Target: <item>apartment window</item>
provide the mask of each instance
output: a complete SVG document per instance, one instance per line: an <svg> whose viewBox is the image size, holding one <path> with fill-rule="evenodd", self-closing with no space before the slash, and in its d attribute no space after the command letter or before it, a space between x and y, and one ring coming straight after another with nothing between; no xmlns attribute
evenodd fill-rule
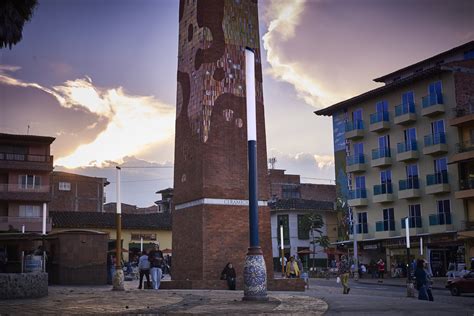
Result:
<svg viewBox="0 0 474 316"><path fill-rule="evenodd" d="M25 189L33 189L39 187L41 184L41 177L33 175L20 175L19 180L20 188Z"/></svg>
<svg viewBox="0 0 474 316"><path fill-rule="evenodd" d="M421 205L419 204L412 204L414 205L409 205L409 222L410 228L414 228L417 227L421 228L422 227L421 216Z"/></svg>
<svg viewBox="0 0 474 316"><path fill-rule="evenodd" d="M446 200L437 200L437 207L438 223L441 224L451 224L450 207L450 200L448 199Z"/></svg>
<svg viewBox="0 0 474 316"><path fill-rule="evenodd" d="M282 198L285 199L300 198L300 195L299 186L295 185L283 185L282 188Z"/></svg>
<svg viewBox="0 0 474 316"><path fill-rule="evenodd" d="M444 134L445 132L444 120L438 120L431 122L431 130L433 135L440 134Z"/></svg>
<svg viewBox="0 0 474 316"><path fill-rule="evenodd" d="M368 232L367 216L367 212L362 212L357 214L358 218L358 224L357 222L358 228L357 232L360 233L367 234Z"/></svg>
<svg viewBox="0 0 474 316"><path fill-rule="evenodd" d="M447 158L445 157L437 159L434 159L433 163L434 165L434 170L435 174L447 174Z"/></svg>
<svg viewBox="0 0 474 316"><path fill-rule="evenodd" d="M402 94L402 105L407 107L414 104L414 93L413 91L409 91Z"/></svg>
<svg viewBox="0 0 474 316"><path fill-rule="evenodd" d="M389 135L386 135L379 137L378 141L379 145L379 149L384 150L385 150L388 155L389 156L384 156L386 157L390 156L390 137Z"/></svg>
<svg viewBox="0 0 474 316"><path fill-rule="evenodd" d="M364 153L364 147L362 142L358 143L356 143L353 145L354 149L354 155L355 157L359 157L363 155Z"/></svg>
<svg viewBox="0 0 474 316"><path fill-rule="evenodd" d="M363 189L367 188L365 186L365 176L355 176L355 179L356 189Z"/></svg>
<svg viewBox="0 0 474 316"><path fill-rule="evenodd" d="M19 213L20 217L40 217L41 209L42 208L38 205L20 205L19 208Z"/></svg>
<svg viewBox="0 0 474 316"><path fill-rule="evenodd" d="M280 225L283 225L283 232L284 244L286 245L290 244L289 231L289 215L278 215L277 218L277 228L278 244L280 245L281 236L280 233Z"/></svg>
<svg viewBox="0 0 474 316"><path fill-rule="evenodd" d="M408 146L412 146L415 142L416 143L417 138L416 135L416 128L412 127L414 128L409 128L405 130L404 131L404 141ZM412 148L410 149L414 150L417 148Z"/></svg>
<svg viewBox="0 0 474 316"><path fill-rule="evenodd" d="M380 173L381 193L383 194L392 193L392 185L391 170L384 170L380 172Z"/></svg>
<svg viewBox="0 0 474 316"><path fill-rule="evenodd" d="M71 189L71 183L67 182L59 182L59 190L62 191L70 191Z"/></svg>
<svg viewBox="0 0 474 316"><path fill-rule="evenodd" d="M381 101L376 103L376 111L377 113L384 112L388 112L388 102L386 101Z"/></svg>
<svg viewBox="0 0 474 316"><path fill-rule="evenodd" d="M362 121L362 109L358 109L352 112L352 118L353 122L360 121Z"/></svg>
<svg viewBox="0 0 474 316"><path fill-rule="evenodd" d="M383 209L383 227L384 231L393 231L395 230L394 213L394 209L392 208L386 208L388 209Z"/></svg>
<svg viewBox="0 0 474 316"><path fill-rule="evenodd" d="M436 104L434 103L435 101L433 100L440 100L435 98L441 98L442 94L442 85L441 81L437 81L435 82L434 82L429 85L429 92L430 100L434 102L430 104Z"/></svg>
<svg viewBox="0 0 474 316"><path fill-rule="evenodd" d="M305 217L307 216L303 215L298 215L298 239L304 240L308 240L309 238L310 228Z"/></svg>

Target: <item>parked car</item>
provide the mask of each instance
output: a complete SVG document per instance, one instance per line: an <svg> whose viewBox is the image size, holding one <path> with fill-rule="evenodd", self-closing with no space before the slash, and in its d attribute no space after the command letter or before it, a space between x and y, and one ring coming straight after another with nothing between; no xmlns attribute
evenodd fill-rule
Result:
<svg viewBox="0 0 474 316"><path fill-rule="evenodd" d="M453 279L447 281L446 288L448 288L453 296L458 296L462 293L474 293L474 271L470 271L470 272L466 274L461 277Z"/></svg>

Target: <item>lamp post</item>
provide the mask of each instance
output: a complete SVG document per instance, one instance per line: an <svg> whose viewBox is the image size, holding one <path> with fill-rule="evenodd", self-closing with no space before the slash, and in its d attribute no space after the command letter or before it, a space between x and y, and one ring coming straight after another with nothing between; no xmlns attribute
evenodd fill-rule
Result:
<svg viewBox="0 0 474 316"><path fill-rule="evenodd" d="M406 240L406 244L407 264L407 297L414 297L414 287L412 282L411 281L410 260L410 236L409 227L410 229L409 222L409 217L407 217L403 220L405 220Z"/></svg>
<svg viewBox="0 0 474 316"><path fill-rule="evenodd" d="M249 232L250 244L245 261L243 274L244 280L244 301L264 301L268 300L267 291L267 277L265 261L263 255L259 242L258 221L258 198L257 151L256 99L255 88L255 58L254 51L249 48L245 48L245 55L246 100L247 120L248 156L248 170L249 192Z"/></svg>
<svg viewBox="0 0 474 316"><path fill-rule="evenodd" d="M284 255L284 244L283 227L283 221L280 220L280 236L281 254L281 259L282 273L282 277L286 276L285 275Z"/></svg>
<svg viewBox="0 0 474 316"><path fill-rule="evenodd" d="M121 168L118 166L116 166L117 173L116 194L117 195L116 202L116 269L115 274L113 280L113 291L124 291L124 275L121 264L121 254L122 250L121 239L121 177Z"/></svg>

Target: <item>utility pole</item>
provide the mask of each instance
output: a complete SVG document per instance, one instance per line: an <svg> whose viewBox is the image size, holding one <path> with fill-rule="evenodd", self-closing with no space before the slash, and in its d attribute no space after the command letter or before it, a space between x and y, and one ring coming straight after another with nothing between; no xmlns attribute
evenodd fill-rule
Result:
<svg viewBox="0 0 474 316"><path fill-rule="evenodd" d="M121 240L121 179L121 168L118 166L116 166L117 174L116 192L117 196L116 200L116 270L115 275L113 279L113 291L124 291L124 274L122 269L121 260L122 247Z"/></svg>
<svg viewBox="0 0 474 316"><path fill-rule="evenodd" d="M358 231L357 230L358 227L357 222L357 218L356 214L353 213L352 208L350 208L350 212L352 216L353 234L353 245L354 251L353 249L354 261L354 265L355 269L354 274L354 280L358 282L359 277L358 268L358 254L357 235Z"/></svg>

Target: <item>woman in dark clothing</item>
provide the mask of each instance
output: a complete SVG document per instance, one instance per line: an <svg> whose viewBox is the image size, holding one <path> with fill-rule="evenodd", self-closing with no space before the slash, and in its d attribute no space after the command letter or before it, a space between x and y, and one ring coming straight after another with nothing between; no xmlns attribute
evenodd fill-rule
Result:
<svg viewBox="0 0 474 316"><path fill-rule="evenodd" d="M232 264L229 262L224 269L221 274L221 279L226 280L227 280L227 282L229 290L235 290L236 288L236 274L235 269L234 269Z"/></svg>
<svg viewBox="0 0 474 316"><path fill-rule="evenodd" d="M428 277L426 272L424 269L424 260L417 260L416 269L414 274L416 279L416 288L418 291L418 299L421 300L428 300L427 285L428 287Z"/></svg>

